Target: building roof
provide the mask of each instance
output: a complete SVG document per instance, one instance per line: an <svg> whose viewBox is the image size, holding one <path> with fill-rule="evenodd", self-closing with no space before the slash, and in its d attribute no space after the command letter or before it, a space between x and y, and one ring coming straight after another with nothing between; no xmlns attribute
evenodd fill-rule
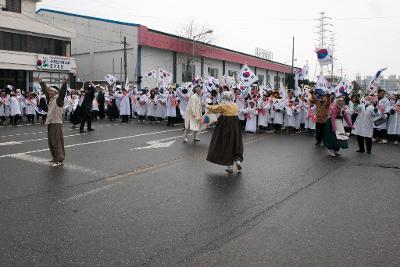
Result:
<svg viewBox="0 0 400 267"><path fill-rule="evenodd" d="M67 31L63 29L40 20L37 18L14 12L0 11L0 29L20 32L31 33L35 35L39 35L50 36L57 38L66 39L71 39L74 35L73 31Z"/></svg>
<svg viewBox="0 0 400 267"><path fill-rule="evenodd" d="M109 19L100 18L91 16L83 15L72 13L61 11L49 9L40 9L36 12L38 13L42 12L46 12L64 15L69 16L82 18L90 20L94 20L103 22L116 24L128 26L137 27L141 25L139 24L127 22L118 21Z"/></svg>

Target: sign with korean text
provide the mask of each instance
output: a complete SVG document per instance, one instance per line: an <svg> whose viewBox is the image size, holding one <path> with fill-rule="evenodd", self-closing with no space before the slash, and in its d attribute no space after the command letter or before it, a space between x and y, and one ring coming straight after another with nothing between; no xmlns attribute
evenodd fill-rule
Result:
<svg viewBox="0 0 400 267"><path fill-rule="evenodd" d="M67 71L71 70L71 59L68 57L57 56L47 55L38 55L37 62L37 66L39 70L54 70Z"/></svg>

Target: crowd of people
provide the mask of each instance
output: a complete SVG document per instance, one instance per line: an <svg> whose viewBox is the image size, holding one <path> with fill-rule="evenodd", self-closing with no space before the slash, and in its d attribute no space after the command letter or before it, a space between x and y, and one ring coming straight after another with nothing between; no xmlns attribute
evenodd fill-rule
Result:
<svg viewBox="0 0 400 267"><path fill-rule="evenodd" d="M197 105L201 105L201 114L195 114L196 120L201 120L201 116L208 111L210 106L221 104L223 92L232 92L234 98L233 102L238 106L238 117L242 130L249 133L264 132L274 132L278 134L286 133L290 135L303 134L315 136L317 145L324 144L331 156L337 156L340 148L346 148L349 134L356 135L359 145L359 152L371 153L372 142L399 144L400 138L400 94L379 89L374 93L362 96L355 92L351 94L337 95L326 90L306 86L297 91L289 90L273 90L268 87L253 86L245 90L223 86L218 86L211 90L207 90L200 80L181 86L176 85L165 88L158 88L137 90L137 87L125 88L118 85L111 89L86 82L80 90L68 89L64 99L64 120L70 120L73 128L79 126L80 132L85 132L84 128L87 123L87 131L93 131L91 124L92 120L103 119L115 120L120 118L122 123L128 123L130 119L137 119L140 124L146 123L150 124L161 123L165 121L166 125L171 126L185 119L190 98L198 91L198 101ZM0 123L4 124L7 118L13 126L24 120L32 124L35 120L45 122L48 110L49 102L43 91L26 93L18 89L7 92L0 89ZM199 140L195 132L195 141ZM187 121L195 120L187 117Z"/></svg>

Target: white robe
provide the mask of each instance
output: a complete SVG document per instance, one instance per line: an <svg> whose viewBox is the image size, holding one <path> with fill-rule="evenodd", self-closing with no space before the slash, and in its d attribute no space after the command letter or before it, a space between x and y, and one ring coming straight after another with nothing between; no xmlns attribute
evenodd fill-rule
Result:
<svg viewBox="0 0 400 267"><path fill-rule="evenodd" d="M380 100L379 99L378 106L378 110L381 116L383 116L385 112L386 113L390 112L390 106L391 108L390 102L388 98L385 97ZM384 123L380 125L374 128L380 129L384 129L383 130L387 129L387 123ZM383 111L379 110L382 108Z"/></svg>
<svg viewBox="0 0 400 267"><path fill-rule="evenodd" d="M176 117L176 105L174 105L174 102L177 101L176 97L174 93L169 93L167 97L166 108L166 116L169 117Z"/></svg>
<svg viewBox="0 0 400 267"><path fill-rule="evenodd" d="M156 113L156 117L164 119L166 116L166 96L162 94L161 94L157 96L157 102Z"/></svg>
<svg viewBox="0 0 400 267"><path fill-rule="evenodd" d="M36 105L36 100L34 99L28 99L30 98L26 99L25 104L26 110L25 108L26 115L36 115L35 107Z"/></svg>
<svg viewBox="0 0 400 267"><path fill-rule="evenodd" d="M118 95L119 100L120 114L121 116L125 115L131 115L130 101L129 100L131 96L132 92L131 90L130 92L125 95L124 94Z"/></svg>
<svg viewBox="0 0 400 267"><path fill-rule="evenodd" d="M254 106L254 108L248 107L247 108L243 110L243 113L247 119L246 118L246 122L245 131L248 132L256 133L257 129L257 116L258 112Z"/></svg>
<svg viewBox="0 0 400 267"><path fill-rule="evenodd" d="M193 94L190 98L188 104L185 115L185 129L188 129L194 131L200 131L201 129L202 108L201 100L198 94Z"/></svg>
<svg viewBox="0 0 400 267"><path fill-rule="evenodd" d="M389 116L388 123L388 134L393 135L400 135L400 100L398 100L397 103L390 108L394 111L394 114L392 114ZM396 111L396 107L397 105L397 109Z"/></svg>
<svg viewBox="0 0 400 267"><path fill-rule="evenodd" d="M238 106L238 110L241 111L239 110L244 110L246 107L246 103L243 97L244 96L238 95L240 96L236 96L235 102ZM244 114L241 112L239 112L238 116L239 120L245 120Z"/></svg>
<svg viewBox="0 0 400 267"><path fill-rule="evenodd" d="M259 126L268 127L269 119L269 114L270 104L268 100L264 101L263 100L259 100L258 105L258 109L261 110L258 115L258 124Z"/></svg>
<svg viewBox="0 0 400 267"><path fill-rule="evenodd" d="M136 107L138 107L137 111L138 115L142 116L146 116L147 112L147 101L148 99L146 95L144 94L145 95L141 95L138 102L138 106Z"/></svg>
<svg viewBox="0 0 400 267"><path fill-rule="evenodd" d="M156 117L157 103L157 97L155 96L153 100L151 97L148 97L147 106L147 116L152 117Z"/></svg>
<svg viewBox="0 0 400 267"><path fill-rule="evenodd" d="M184 94L179 90L177 90L177 96L179 97L180 103L179 102L180 113L183 119L185 119L185 115L189 99L190 99L190 94L188 93Z"/></svg>
<svg viewBox="0 0 400 267"><path fill-rule="evenodd" d="M274 124L278 124L282 125L284 121L285 103L286 102L282 99L276 99L273 104L274 114ZM279 112L276 110L280 110Z"/></svg>
<svg viewBox="0 0 400 267"><path fill-rule="evenodd" d="M8 104L9 102L7 97L0 97L0 117L7 117L8 115Z"/></svg>
<svg viewBox="0 0 400 267"><path fill-rule="evenodd" d="M351 132L355 135L361 136L364 137L372 138L373 134L374 124L374 118L380 115L379 114L379 113L374 111L374 109L373 105L370 105L366 107L364 103L359 105L356 109L358 113L357 119L356 120L354 124L354 130Z"/></svg>
<svg viewBox="0 0 400 267"><path fill-rule="evenodd" d="M10 112L10 116L12 116L21 115L21 111L19 102L16 97L10 97L9 102Z"/></svg>

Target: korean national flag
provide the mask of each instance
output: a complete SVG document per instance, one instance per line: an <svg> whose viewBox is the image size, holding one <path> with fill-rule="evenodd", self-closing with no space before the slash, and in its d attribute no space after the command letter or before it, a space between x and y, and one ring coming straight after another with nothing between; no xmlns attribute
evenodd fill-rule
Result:
<svg viewBox="0 0 400 267"><path fill-rule="evenodd" d="M248 87L258 81L258 78L247 65L246 63L242 68L239 74L239 79L242 83L244 86Z"/></svg>

